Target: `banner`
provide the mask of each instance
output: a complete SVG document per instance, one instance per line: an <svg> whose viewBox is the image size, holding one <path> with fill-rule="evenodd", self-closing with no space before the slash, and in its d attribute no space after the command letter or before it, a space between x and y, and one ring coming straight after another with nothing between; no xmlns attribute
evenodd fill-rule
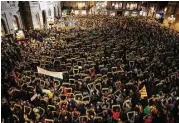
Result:
<svg viewBox="0 0 179 123"><path fill-rule="evenodd" d="M39 67L37 67L37 69L38 73L50 76L57 78L63 79L63 73L61 72L55 72L46 70Z"/></svg>
<svg viewBox="0 0 179 123"><path fill-rule="evenodd" d="M35 100L39 95L38 94L34 94L31 98L31 101Z"/></svg>

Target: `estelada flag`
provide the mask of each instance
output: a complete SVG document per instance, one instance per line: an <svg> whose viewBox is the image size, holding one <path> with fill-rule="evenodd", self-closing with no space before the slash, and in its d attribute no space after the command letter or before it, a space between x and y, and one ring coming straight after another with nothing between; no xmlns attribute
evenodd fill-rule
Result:
<svg viewBox="0 0 179 123"><path fill-rule="evenodd" d="M142 99L145 97L147 97L147 93L145 85L144 86L140 91L140 94Z"/></svg>

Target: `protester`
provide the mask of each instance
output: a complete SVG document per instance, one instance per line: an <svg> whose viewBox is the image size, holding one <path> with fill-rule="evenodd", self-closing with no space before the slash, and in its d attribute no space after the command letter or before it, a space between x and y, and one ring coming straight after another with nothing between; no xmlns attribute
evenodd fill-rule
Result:
<svg viewBox="0 0 179 123"><path fill-rule="evenodd" d="M7 113L1 116L3 120L8 123L15 122L36 122L75 123L79 122L84 123L90 122L101 123L126 122L135 123L153 123L157 122L166 123L178 122L179 112L179 83L179 33L175 31L160 26L157 22L150 18L136 17L112 17L101 15L94 16L89 15L87 16L75 16L65 17L67 24L73 22L73 24L62 28L60 24L54 25L58 29L44 30L32 30L26 31L25 35L29 37L28 43L20 44L9 38L2 40L2 80L1 84L2 90L2 111ZM53 77L55 72L63 72L63 78ZM43 74L38 73L37 67L41 68Z"/></svg>

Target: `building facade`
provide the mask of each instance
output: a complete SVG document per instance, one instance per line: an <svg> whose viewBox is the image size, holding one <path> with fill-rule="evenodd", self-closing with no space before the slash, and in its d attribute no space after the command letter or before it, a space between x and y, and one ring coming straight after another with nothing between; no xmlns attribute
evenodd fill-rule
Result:
<svg viewBox="0 0 179 123"><path fill-rule="evenodd" d="M158 13L163 15L164 21L162 19L161 23L164 23L165 26L168 26L168 19L172 14L176 18L175 22L172 24L172 28L179 30L179 2L175 1L176 2L159 2L151 1L149 2L145 1L141 2L135 1L131 2L119 1L79 1L38 1L2 1L1 4L1 33L3 37L6 34L14 34L16 30L25 29L25 30L29 30L30 28L35 29L37 29L50 28L53 23L54 23L55 19L59 19L62 15L66 15L73 14L78 15L97 14L101 14L99 13L110 15L115 15L124 16L128 15L132 16L136 16L140 15L153 17L155 18Z"/></svg>
<svg viewBox="0 0 179 123"><path fill-rule="evenodd" d="M61 15L61 5L60 1L25 1L23 2L19 2L20 4L21 15L23 18L24 28L27 29L31 29L29 28L36 29L48 28L50 27L50 23L53 23L55 19L59 18ZM27 16L28 15L30 16Z"/></svg>
<svg viewBox="0 0 179 123"><path fill-rule="evenodd" d="M164 25L167 26L168 26L168 16L169 18L172 14L175 18L175 22L172 24L171 28L172 28L179 31L179 2L177 1L172 1L174 2L169 2L168 5L165 15L164 21Z"/></svg>
<svg viewBox="0 0 179 123"><path fill-rule="evenodd" d="M1 33L3 37L6 34L13 34L17 31L16 30L24 29L27 30L31 28L34 29L41 29L45 27L49 28L50 27L50 23L53 23L55 19L59 18L61 15L61 2L59 1L17 1L2 1L1 4Z"/></svg>
<svg viewBox="0 0 179 123"><path fill-rule="evenodd" d="M22 24L20 13L18 5L18 2L16 1L1 1L1 33L3 37L5 34L9 34L13 33L17 30L21 29L23 27Z"/></svg>
<svg viewBox="0 0 179 123"><path fill-rule="evenodd" d="M63 16L72 14L79 15L86 15L91 13L90 9L95 6L95 3L97 2L93 1L63 1L62 3L61 1L62 10L62 14Z"/></svg>
<svg viewBox="0 0 179 123"><path fill-rule="evenodd" d="M132 2L118 1L108 1L107 5L108 15L113 15L124 16L128 16L128 15L132 16L136 16L140 14L142 2L138 2L136 1Z"/></svg>

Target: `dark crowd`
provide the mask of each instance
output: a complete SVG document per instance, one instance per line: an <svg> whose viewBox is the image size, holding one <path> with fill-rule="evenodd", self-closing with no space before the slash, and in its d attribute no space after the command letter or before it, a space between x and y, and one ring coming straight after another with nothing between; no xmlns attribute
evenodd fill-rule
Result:
<svg viewBox="0 0 179 123"><path fill-rule="evenodd" d="M62 29L57 22L55 26L49 29L39 30L24 30L26 41L21 41L8 37L2 39L1 47L1 118L3 123L179 123L179 32L161 26L154 20L150 18L136 17L112 17L99 15L101 16L88 16L82 17L78 16L66 17L65 20L71 20L75 21L76 26L72 28L67 27ZM45 75L37 72L37 66L46 70L56 72L63 72L63 79ZM146 89L146 93L142 94L142 89Z"/></svg>

